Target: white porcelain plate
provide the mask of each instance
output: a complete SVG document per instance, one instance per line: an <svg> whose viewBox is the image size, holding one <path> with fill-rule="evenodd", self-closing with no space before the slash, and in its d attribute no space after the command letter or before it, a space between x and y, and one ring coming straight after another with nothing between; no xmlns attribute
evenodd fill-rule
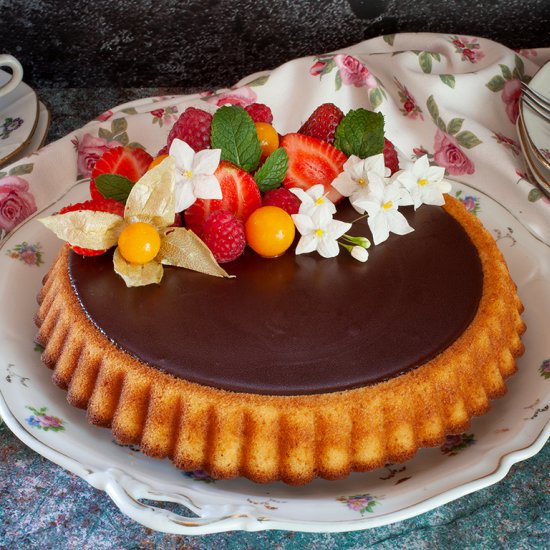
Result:
<svg viewBox="0 0 550 550"><path fill-rule="evenodd" d="M542 166L545 170L550 171L550 124L532 111L524 102L521 102L521 112L527 135L532 145L532 152L538 164ZM548 62L540 68L529 83L529 87L550 99L550 62Z"/></svg>
<svg viewBox="0 0 550 550"><path fill-rule="evenodd" d="M88 425L84 412L67 405L65 392L51 383L51 372L40 362L40 350L35 349L33 316L41 280L60 246L58 239L33 218L21 226L0 247L0 372L0 413L11 430L26 444L50 460L77 474L95 487L106 491L123 513L151 529L180 534L199 534L241 529L246 530L279 529L325 532L364 529L407 519L494 483L503 478L514 463L533 455L542 448L550 432L550 341L547 337L547 314L550 309L550 248L531 235L508 211L488 197L457 182L452 190L469 208L477 213L497 241L508 262L526 309L524 316L528 327L525 337L526 352L519 362L519 372L509 382L509 392L505 397L494 402L488 415L475 419L466 434L449 438L442 448L424 449L408 463L390 465L366 474L355 474L342 481L318 480L299 489L281 484L259 485L245 480L213 481L200 472L182 473L165 460L159 461L143 456L137 448L120 446L113 442L110 431ZM45 209L39 216L57 211L62 205L81 200L87 195L87 183L79 183L60 200ZM167 506L167 502L181 504L182 508Z"/></svg>
<svg viewBox="0 0 550 550"><path fill-rule="evenodd" d="M35 130L38 120L38 98L33 89L22 81L16 88L4 96L0 97L0 165L4 164L11 160L27 146ZM9 75L4 71L0 70L0 86L9 79Z"/></svg>

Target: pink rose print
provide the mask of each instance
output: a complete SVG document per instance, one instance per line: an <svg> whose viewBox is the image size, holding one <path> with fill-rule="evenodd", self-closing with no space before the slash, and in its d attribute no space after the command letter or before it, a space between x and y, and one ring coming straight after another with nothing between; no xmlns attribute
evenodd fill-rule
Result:
<svg viewBox="0 0 550 550"><path fill-rule="evenodd" d="M474 174L475 169L474 164L461 149L456 139L452 136L438 129L436 132L434 140L434 159L435 163L442 167L446 168L448 175Z"/></svg>
<svg viewBox="0 0 550 550"><path fill-rule="evenodd" d="M113 111L111 110L109 110L104 112L97 117L97 120L103 122L107 120L113 116Z"/></svg>
<svg viewBox="0 0 550 550"><path fill-rule="evenodd" d="M462 61L468 61L473 64L484 58L484 53L480 50L481 47L476 38L468 38L455 36L451 37L450 41L455 47L456 52L461 54Z"/></svg>
<svg viewBox="0 0 550 550"><path fill-rule="evenodd" d="M519 100L521 95L520 80L516 79L508 80L504 83L501 96L503 101L505 104L505 111L510 121L515 124L519 114Z"/></svg>
<svg viewBox="0 0 550 550"><path fill-rule="evenodd" d="M60 427L62 423L61 419L58 418L53 416L47 415L36 416L36 420L39 421L43 428L49 427L53 428Z"/></svg>
<svg viewBox="0 0 550 550"><path fill-rule="evenodd" d="M29 185L26 180L18 176L7 176L0 179L0 228L7 232L12 230L21 222L34 213L37 209L34 197L29 191Z"/></svg>
<svg viewBox="0 0 550 550"><path fill-rule="evenodd" d="M77 162L78 174L85 177L89 177L96 162L103 154L103 153L108 150L122 145L117 141L107 141L105 138L95 137L90 134L85 134L81 141L77 140L73 141L77 149L78 157Z"/></svg>
<svg viewBox="0 0 550 550"><path fill-rule="evenodd" d="M312 76L317 76L321 75L327 64L328 63L318 60L320 61L317 61L311 66L309 71Z"/></svg>
<svg viewBox="0 0 550 550"><path fill-rule="evenodd" d="M251 87L247 86L243 86L243 87L230 90L226 92L222 92L218 94L214 94L204 98L207 102L216 104L217 106L230 105L237 105L243 107L245 107L257 101L257 95Z"/></svg>
<svg viewBox="0 0 550 550"><path fill-rule="evenodd" d="M356 87L360 87L365 86L370 89L377 86L376 80L365 65L364 65L357 59L349 55L338 54L333 58L340 72L342 82L347 85L352 85Z"/></svg>
<svg viewBox="0 0 550 550"><path fill-rule="evenodd" d="M151 115L152 115L157 118L162 118L164 114L164 109L160 108L162 109L156 109L151 111Z"/></svg>

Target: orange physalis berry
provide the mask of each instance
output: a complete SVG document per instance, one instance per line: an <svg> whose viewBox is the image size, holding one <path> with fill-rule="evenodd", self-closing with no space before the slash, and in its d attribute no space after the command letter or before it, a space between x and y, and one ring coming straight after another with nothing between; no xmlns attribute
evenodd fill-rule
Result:
<svg viewBox="0 0 550 550"><path fill-rule="evenodd" d="M255 125L262 152L262 158L266 158L279 147L279 137L277 132L271 124L263 122L256 122Z"/></svg>
<svg viewBox="0 0 550 550"><path fill-rule="evenodd" d="M165 159L168 157L168 154L162 154L153 159L153 160L149 165L147 169L148 170L150 170L159 164Z"/></svg>
<svg viewBox="0 0 550 550"><path fill-rule="evenodd" d="M293 242L295 234L295 228L294 223L290 215L281 208L274 206L264 206L255 210L250 216L245 224L245 232L248 245L256 252L263 257L270 258L279 256L285 252Z"/></svg>
<svg viewBox="0 0 550 550"><path fill-rule="evenodd" d="M161 242L159 233L151 224L143 222L136 222L126 226L121 233L118 240L118 247L120 253L126 261L135 264L143 264L147 263L155 258L159 251Z"/></svg>

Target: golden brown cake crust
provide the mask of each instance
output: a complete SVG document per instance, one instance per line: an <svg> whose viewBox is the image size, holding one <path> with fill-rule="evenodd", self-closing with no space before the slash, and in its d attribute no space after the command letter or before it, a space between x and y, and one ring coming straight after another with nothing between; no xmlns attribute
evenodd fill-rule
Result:
<svg viewBox="0 0 550 550"><path fill-rule="evenodd" d="M526 328L520 316L523 308L503 258L493 239L476 218L455 199L447 196L445 208L464 228L479 251L484 277L483 293L476 316L464 333L448 349L421 367L382 383L348 391L302 396L271 396L230 392L189 382L164 373L141 362L115 346L90 322L72 289L68 274L68 247L64 246L47 275L38 298L40 306L35 319L39 330L36 340L44 346L43 362L54 370L53 379L57 385L68 390L68 401L74 406L86 409L91 424L110 427L118 443L139 445L146 455L159 458L169 457L182 470L204 469L216 478L246 477L257 482L283 481L295 485L305 484L318 476L329 479L339 479L354 471L367 471L391 462L401 462L411 458L420 447L441 445L446 434L465 431L472 417L487 412L490 400L506 393L505 378L516 372L516 359L524 350L520 337Z"/></svg>

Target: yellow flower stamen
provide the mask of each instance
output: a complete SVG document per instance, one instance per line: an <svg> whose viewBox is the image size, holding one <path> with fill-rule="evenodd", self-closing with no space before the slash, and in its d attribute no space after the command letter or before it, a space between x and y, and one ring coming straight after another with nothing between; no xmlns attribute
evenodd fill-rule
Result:
<svg viewBox="0 0 550 550"><path fill-rule="evenodd" d="M190 170L186 170L188 171L184 171L183 174L186 178L191 179L193 176L193 172Z"/></svg>
<svg viewBox="0 0 550 550"><path fill-rule="evenodd" d="M422 178L417 181L417 182L419 186L423 186L427 184L428 182L429 181L425 178Z"/></svg>
<svg viewBox="0 0 550 550"><path fill-rule="evenodd" d="M391 209L393 207L393 203L391 200L384 203L383 203L382 207L387 210L387 209Z"/></svg>
<svg viewBox="0 0 550 550"><path fill-rule="evenodd" d="M324 232L322 229L318 228L315 232L315 235L320 238L321 237L323 236Z"/></svg>
<svg viewBox="0 0 550 550"><path fill-rule="evenodd" d="M325 196L323 195L324 196L320 196L315 202L316 205L320 205L324 203L325 201Z"/></svg>
<svg viewBox="0 0 550 550"><path fill-rule="evenodd" d="M362 178L359 178L357 181L358 185L361 186L365 186L367 183L366 179Z"/></svg>

